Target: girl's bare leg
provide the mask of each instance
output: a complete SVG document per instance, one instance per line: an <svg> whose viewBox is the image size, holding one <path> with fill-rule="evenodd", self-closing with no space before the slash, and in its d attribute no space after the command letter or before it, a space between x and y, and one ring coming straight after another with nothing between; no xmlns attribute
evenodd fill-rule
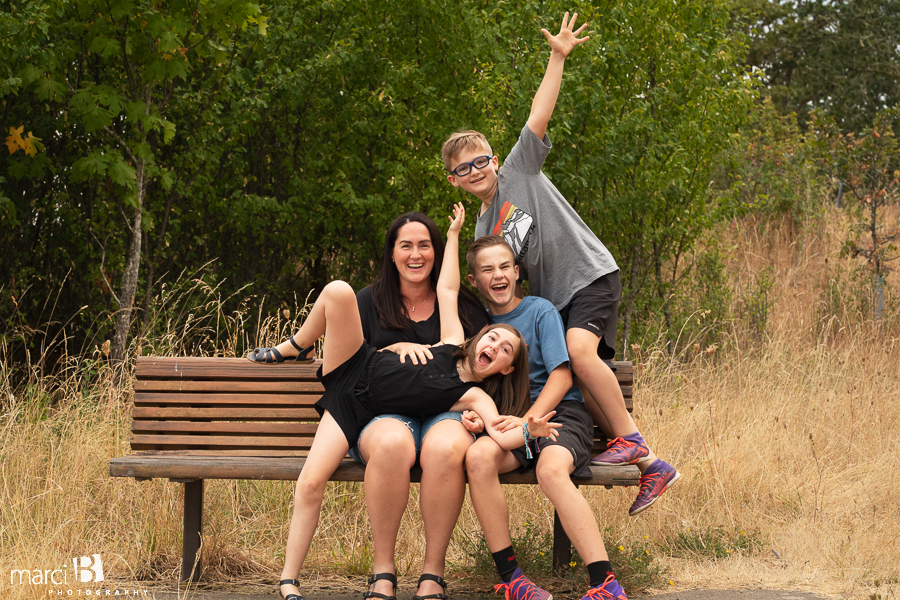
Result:
<svg viewBox="0 0 900 600"><path fill-rule="evenodd" d="M325 336L323 374L326 374L353 356L362 344L364 340L355 294L348 283L341 281L333 281L325 286L303 324L293 336L294 341L303 348L313 345L320 337ZM286 340L275 347L285 357L297 356L297 350Z"/></svg>
<svg viewBox="0 0 900 600"><path fill-rule="evenodd" d="M325 411L320 422L305 464L296 484L294 505L285 554L285 565L280 579L293 579L297 577L307 555L317 526L326 485L330 477L337 468L349 449L349 445L343 432L329 412ZM285 585L282 594L300 592L292 586Z"/></svg>
<svg viewBox="0 0 900 600"><path fill-rule="evenodd" d="M426 548L422 572L444 577L446 552L465 498L466 480L463 466L466 452L473 443L472 435L456 420L446 419L435 424L424 437L420 460L422 471L420 502L425 532ZM422 596L445 592L436 582L425 580L419 587L417 593Z"/></svg>

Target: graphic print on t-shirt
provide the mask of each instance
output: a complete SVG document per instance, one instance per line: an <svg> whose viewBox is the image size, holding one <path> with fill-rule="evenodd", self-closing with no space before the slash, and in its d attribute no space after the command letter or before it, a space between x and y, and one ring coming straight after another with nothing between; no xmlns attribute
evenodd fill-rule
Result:
<svg viewBox="0 0 900 600"><path fill-rule="evenodd" d="M501 209L499 219L493 231L493 235L501 235L513 250L517 263L521 263L528 249L530 235L534 227L533 217L526 212L507 201Z"/></svg>

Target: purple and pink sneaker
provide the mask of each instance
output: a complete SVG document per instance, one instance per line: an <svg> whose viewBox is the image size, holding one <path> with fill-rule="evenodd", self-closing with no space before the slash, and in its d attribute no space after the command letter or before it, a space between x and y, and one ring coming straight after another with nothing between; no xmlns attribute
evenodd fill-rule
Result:
<svg viewBox="0 0 900 600"><path fill-rule="evenodd" d="M612 466L637 464L647 458L649 454L649 449L639 433L635 433L624 437L616 437L607 444L608 449L591 460L591 464L595 465Z"/></svg>
<svg viewBox="0 0 900 600"><path fill-rule="evenodd" d="M552 595L547 591L535 585L525 576L520 568L516 568L509 583L502 583L495 586L495 593L505 589L505 600L552 600Z"/></svg>
<svg viewBox="0 0 900 600"><path fill-rule="evenodd" d="M657 458L644 472L640 478L640 486L638 496L628 512L630 516L636 515L650 507L665 491L679 479L680 475L675 468Z"/></svg>
<svg viewBox="0 0 900 600"><path fill-rule="evenodd" d="M589 589L581 600L627 600L624 590L611 573L604 583L599 586Z"/></svg>

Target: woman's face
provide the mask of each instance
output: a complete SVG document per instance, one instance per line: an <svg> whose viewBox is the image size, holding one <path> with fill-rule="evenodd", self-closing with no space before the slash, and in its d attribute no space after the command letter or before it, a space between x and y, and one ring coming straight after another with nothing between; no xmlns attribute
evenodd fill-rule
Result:
<svg viewBox="0 0 900 600"><path fill-rule="evenodd" d="M429 279L434 266L434 249L427 227L420 222L410 222L400 227L393 249L392 257L398 271L400 279L408 283L420 283Z"/></svg>

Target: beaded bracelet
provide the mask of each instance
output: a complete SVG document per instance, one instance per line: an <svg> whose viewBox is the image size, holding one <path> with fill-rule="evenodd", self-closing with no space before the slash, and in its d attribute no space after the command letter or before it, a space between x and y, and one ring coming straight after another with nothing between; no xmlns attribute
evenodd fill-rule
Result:
<svg viewBox="0 0 900 600"><path fill-rule="evenodd" d="M523 436L525 440L526 459L533 459L533 455L530 448L529 443L531 441L537 439L537 438L531 435L528 429L528 423L526 422L523 426Z"/></svg>

